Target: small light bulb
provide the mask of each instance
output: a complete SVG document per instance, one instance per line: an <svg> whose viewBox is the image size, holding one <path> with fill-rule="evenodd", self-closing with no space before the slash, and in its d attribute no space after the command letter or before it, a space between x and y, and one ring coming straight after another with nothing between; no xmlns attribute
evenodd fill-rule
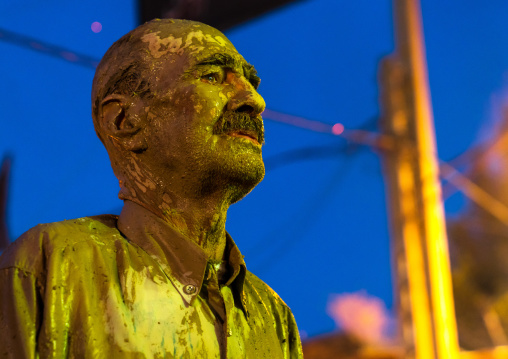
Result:
<svg viewBox="0 0 508 359"><path fill-rule="evenodd" d="M335 135L339 135L343 133L344 131L344 126L342 124L338 123L337 123L333 125L332 129L332 133Z"/></svg>
<svg viewBox="0 0 508 359"><path fill-rule="evenodd" d="M101 32L102 28L102 24L101 23L96 21L91 24L91 29L94 33L98 33Z"/></svg>

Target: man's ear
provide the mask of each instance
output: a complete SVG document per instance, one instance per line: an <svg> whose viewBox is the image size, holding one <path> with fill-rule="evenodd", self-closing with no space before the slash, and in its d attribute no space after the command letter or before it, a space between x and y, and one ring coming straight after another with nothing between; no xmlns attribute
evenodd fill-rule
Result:
<svg viewBox="0 0 508 359"><path fill-rule="evenodd" d="M142 100L138 97L133 99L123 95L114 94L108 96L102 100L99 110L99 115L107 135L113 141L130 151L137 152L143 152L147 147L147 143L145 138L143 129L146 124L146 115L143 110Z"/></svg>

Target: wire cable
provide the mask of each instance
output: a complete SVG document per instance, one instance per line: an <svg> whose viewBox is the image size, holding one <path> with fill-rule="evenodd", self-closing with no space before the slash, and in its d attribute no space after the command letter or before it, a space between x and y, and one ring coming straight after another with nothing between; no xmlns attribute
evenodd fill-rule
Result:
<svg viewBox="0 0 508 359"><path fill-rule="evenodd" d="M290 150L271 156L264 160L266 171L270 171L292 164L303 161L310 161L320 159L333 158L342 155L347 155L352 152L351 145L345 144L338 145L340 146L335 145L323 146L307 147Z"/></svg>
<svg viewBox="0 0 508 359"><path fill-rule="evenodd" d="M331 193L341 187L337 185L343 178L350 163L350 157L346 161L341 164L327 180L325 185L321 186L315 195L295 212L292 216L276 229L260 241L252 248L245 252L253 268L253 271L259 274L265 273L290 252L292 248L302 241L314 222L324 210L332 197ZM261 257L265 258L259 261Z"/></svg>
<svg viewBox="0 0 508 359"><path fill-rule="evenodd" d="M99 60L90 56L73 51L63 47L45 42L28 36L13 32L0 28L0 40L37 52L50 56L84 67L91 69L95 69L99 62Z"/></svg>

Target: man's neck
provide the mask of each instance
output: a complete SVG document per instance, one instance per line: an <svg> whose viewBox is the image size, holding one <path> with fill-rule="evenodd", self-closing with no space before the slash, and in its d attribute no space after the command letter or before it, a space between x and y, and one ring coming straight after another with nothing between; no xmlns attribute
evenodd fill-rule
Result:
<svg viewBox="0 0 508 359"><path fill-rule="evenodd" d="M216 198L204 198L200 200L190 200L187 198L179 198L175 195L169 195L165 198L172 198L169 208L157 214L162 216L172 227L182 233L185 237L199 245L210 259L221 260L223 257L226 244L226 232L225 228L228 206L223 200Z"/></svg>
<svg viewBox="0 0 508 359"><path fill-rule="evenodd" d="M217 195L204 198L192 199L170 191L156 184L154 188L144 191L135 191L131 188L125 188L126 183L123 183L122 189L120 193L120 199L129 200L138 204L149 210L161 218L176 231L183 235L184 237L200 246L209 258L215 260L222 260L226 244L226 232L225 227L227 212L229 205L223 196Z"/></svg>

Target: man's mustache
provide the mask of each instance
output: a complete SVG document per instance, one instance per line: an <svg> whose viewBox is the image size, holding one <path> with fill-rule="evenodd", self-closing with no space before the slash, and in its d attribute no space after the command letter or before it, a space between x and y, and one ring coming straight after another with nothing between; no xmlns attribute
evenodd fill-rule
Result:
<svg viewBox="0 0 508 359"><path fill-rule="evenodd" d="M220 119L214 124L213 133L217 135L233 133L234 132L243 132L254 135L259 144L264 144L264 128L261 116L251 116L247 113L228 110L224 112Z"/></svg>

